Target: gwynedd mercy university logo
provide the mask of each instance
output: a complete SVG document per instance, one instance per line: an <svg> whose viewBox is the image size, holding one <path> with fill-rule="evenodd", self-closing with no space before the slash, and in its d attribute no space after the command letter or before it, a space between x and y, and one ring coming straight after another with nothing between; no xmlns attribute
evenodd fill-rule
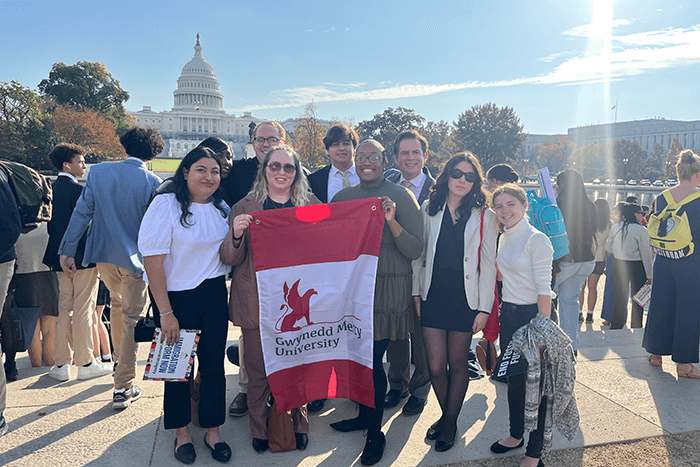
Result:
<svg viewBox="0 0 700 467"><path fill-rule="evenodd" d="M295 325L302 319L306 319L306 326L314 324L310 319L309 313L310 311L310 306L309 304L311 296L319 294L313 289L308 289L302 297L299 292L299 284L301 279L298 279L290 289L286 281L284 284L284 299L286 303L281 306L279 310L284 310L283 314L278 320L275 325L276 329L281 332L298 331L301 327Z"/></svg>

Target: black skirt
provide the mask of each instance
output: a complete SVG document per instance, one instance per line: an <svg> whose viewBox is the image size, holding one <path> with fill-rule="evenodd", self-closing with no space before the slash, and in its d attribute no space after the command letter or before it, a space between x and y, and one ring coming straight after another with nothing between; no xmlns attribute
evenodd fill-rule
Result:
<svg viewBox="0 0 700 467"><path fill-rule="evenodd" d="M422 302L421 311L421 326L463 332L472 332L473 323L478 311L470 309L466 296L464 286L464 280L457 271L437 268L434 272L430 288L427 296L427 300Z"/></svg>

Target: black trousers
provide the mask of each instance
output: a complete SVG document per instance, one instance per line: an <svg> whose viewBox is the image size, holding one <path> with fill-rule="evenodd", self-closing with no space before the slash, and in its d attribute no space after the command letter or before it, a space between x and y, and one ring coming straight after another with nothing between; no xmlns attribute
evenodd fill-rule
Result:
<svg viewBox="0 0 700 467"><path fill-rule="evenodd" d="M383 415L383 408L387 387L387 380L382 360L390 342L389 338L378 341L374 341L373 360L373 372L374 398L375 408L371 408L360 403L360 418L366 419L368 423L368 434L373 434L381 430Z"/></svg>
<svg viewBox="0 0 700 467"><path fill-rule="evenodd" d="M627 308L630 295L630 289L633 296L644 284L646 280L646 276L642 261L629 261L616 259L613 275L614 292L613 299L613 313L611 321L611 329L620 329L624 327L627 319ZM642 328L643 308L633 301L632 305L631 324L631 328Z"/></svg>
<svg viewBox="0 0 700 467"><path fill-rule="evenodd" d="M524 419L527 373L507 377L510 430L510 436L517 439L522 439L524 435ZM516 305L504 302L501 307L501 311L499 316L501 328L500 333L500 345L503 352L510 342L514 333L521 327L529 323L531 319L535 317L538 312L537 304L523 305ZM536 430L530 433L525 455L536 459L541 457L544 434L544 424L546 415L547 397L542 397L539 407L538 416L538 425Z"/></svg>
<svg viewBox="0 0 700 467"><path fill-rule="evenodd" d="M224 275L219 277L205 280L196 289L167 293L181 329L200 329L201 333L197 351L197 356L201 378L199 412L199 423L202 428L210 428L222 425L226 418L226 386L224 364L224 357L228 327L227 292ZM189 382L165 382L164 401L164 429L182 428L191 422L190 389ZM154 301L156 325L160 326L158 311Z"/></svg>

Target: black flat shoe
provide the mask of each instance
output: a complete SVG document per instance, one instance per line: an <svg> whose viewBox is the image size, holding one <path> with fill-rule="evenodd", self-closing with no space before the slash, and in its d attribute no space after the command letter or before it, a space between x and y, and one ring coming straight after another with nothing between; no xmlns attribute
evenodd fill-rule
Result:
<svg viewBox="0 0 700 467"><path fill-rule="evenodd" d="M437 440L435 444L435 450L438 452L443 452L448 450L452 448L454 444L454 437L451 441L447 442L448 441Z"/></svg>
<svg viewBox="0 0 700 467"><path fill-rule="evenodd" d="M214 447L209 445L206 440L206 433L204 439L204 443L206 447L210 449L213 458L220 462L228 462L231 458L232 452L230 447L227 443L223 442L215 443Z"/></svg>
<svg viewBox="0 0 700 467"><path fill-rule="evenodd" d="M381 431L376 434L367 434L367 440L361 458L361 465L373 465L381 460L386 444L386 439L384 434Z"/></svg>
<svg viewBox="0 0 700 467"><path fill-rule="evenodd" d="M438 436L439 437L440 433L437 429L440 423L440 420L439 420L431 426L427 431L425 438L432 441L437 440Z"/></svg>
<svg viewBox="0 0 700 467"><path fill-rule="evenodd" d="M352 418L354 419L349 419L331 423L330 427L338 431L345 432L349 432L362 430L367 429L368 425L367 421L356 418Z"/></svg>
<svg viewBox="0 0 700 467"><path fill-rule="evenodd" d="M517 446L511 447L507 447L501 444L497 441L491 445L490 449L493 453L502 454L521 447L524 445L524 437Z"/></svg>
<svg viewBox="0 0 700 467"><path fill-rule="evenodd" d="M296 443L296 449L299 450L303 450L307 447L308 443L308 435L305 433L295 433Z"/></svg>
<svg viewBox="0 0 700 467"><path fill-rule="evenodd" d="M406 391L402 393L399 389L391 389L385 396L383 403L385 409L394 407L398 405L401 399L408 397L409 393Z"/></svg>
<svg viewBox="0 0 700 467"><path fill-rule="evenodd" d="M312 401L307 404L307 409L309 413L312 413L320 411L324 408L325 399L321 399L319 400Z"/></svg>
<svg viewBox="0 0 700 467"><path fill-rule="evenodd" d="M177 440L176 438L174 443L175 449L174 454L176 459L180 462L186 464L191 464L195 462L196 456L196 452L193 443L186 443L177 448Z"/></svg>
<svg viewBox="0 0 700 467"><path fill-rule="evenodd" d="M263 439L253 438L252 443L252 445L255 451L261 453L265 451L269 448L269 444L267 439Z"/></svg>

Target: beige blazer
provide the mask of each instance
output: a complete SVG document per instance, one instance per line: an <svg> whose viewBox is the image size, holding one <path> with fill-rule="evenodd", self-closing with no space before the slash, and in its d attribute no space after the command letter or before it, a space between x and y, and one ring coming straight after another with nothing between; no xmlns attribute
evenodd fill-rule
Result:
<svg viewBox="0 0 700 467"><path fill-rule="evenodd" d="M481 265L478 264L478 254L480 238L481 209L473 209L465 228L464 267L464 283L468 304L472 309L490 313L493 305L496 275L495 260L496 256L497 222L495 214L491 209L485 207L483 233L483 239L481 243ZM433 263L445 207L434 216L428 216L427 209L427 199L420 208L424 219L424 249L421 257L413 262L413 295L426 300L431 283L433 272Z"/></svg>

